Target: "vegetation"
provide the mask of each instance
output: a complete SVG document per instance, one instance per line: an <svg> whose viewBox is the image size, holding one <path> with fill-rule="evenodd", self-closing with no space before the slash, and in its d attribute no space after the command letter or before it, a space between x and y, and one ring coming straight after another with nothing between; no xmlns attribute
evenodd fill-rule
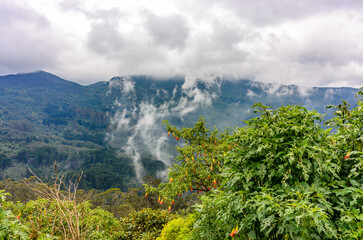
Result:
<svg viewBox="0 0 363 240"><path fill-rule="evenodd" d="M322 128L323 116L315 111L309 111L300 106L284 106L274 110L261 104L255 104L256 111L260 113L260 117L246 121L246 126L217 136L216 132L204 129L202 118L193 129L176 130L168 126L169 130L178 138L185 138L185 146L179 149L180 155L179 160L194 157L194 161L182 161L169 170L169 183L160 184L157 188L145 185L147 191L160 193L161 199L170 202L189 183L190 191L201 190L208 192L200 197L201 203L196 205L194 213L196 218L191 239L227 239L231 237L239 239L361 239L363 235L362 221L363 217L363 180L362 176L363 154L362 150L363 142L363 90L357 94L358 100L357 107L350 111L346 102L338 106L330 106L336 109L335 118L326 122L326 127ZM197 188L211 180L207 177L212 175L218 188L210 192L204 188ZM211 168L210 175L206 174L209 163ZM196 158L202 151L206 156ZM221 165L215 173L213 167ZM214 142L216 147L208 147Z"/></svg>
<svg viewBox="0 0 363 240"><path fill-rule="evenodd" d="M157 240L187 240L192 238L192 233L193 225L195 222L195 215L191 214L186 217L184 216L179 216L179 217L168 222L164 227L161 232L159 238L158 236Z"/></svg>
<svg viewBox="0 0 363 240"><path fill-rule="evenodd" d="M178 148L179 155L176 162L169 170L169 177L166 183L150 178L142 188L130 190L126 194L119 189L110 189L104 192L77 190L80 178L75 178L75 184L68 186L63 185L64 178L55 176L55 184L47 184L38 179L32 178L25 182L32 193L37 193L40 198L23 202L10 201L4 192L0 191L0 235L5 239L55 239L59 238L84 239L244 239L363 239L363 91L359 91L357 105L351 111L349 104L344 101L339 106L328 106L335 111L335 117L327 121L317 111L309 111L302 106L290 105L274 109L259 103L252 106L260 116L246 121L244 127L229 129L222 133L205 127L205 121L202 117L192 128L177 129L166 122L169 136L183 142L184 146ZM13 186L24 187L18 183L6 180L0 183L8 190ZM193 212L179 210L186 208L193 203ZM90 166L97 163L90 161Z"/></svg>
<svg viewBox="0 0 363 240"><path fill-rule="evenodd" d="M111 188L119 188L124 191L139 184L134 171L131 158L118 149L110 147L104 137L109 130L109 115L114 113L112 108L114 101L117 97L105 94L109 87L107 83L100 83L96 85L84 86L61 79L51 74L42 71L34 73L5 76L0 77L0 181L9 178L19 180L32 176L27 170L29 166L40 177L45 181L51 182L51 174L54 161L57 161L59 171L65 174L67 179L84 171L84 176L79 188L105 190ZM148 166L153 166L150 171L146 170L146 174L152 174L165 168L162 162L146 154L141 154L141 161Z"/></svg>

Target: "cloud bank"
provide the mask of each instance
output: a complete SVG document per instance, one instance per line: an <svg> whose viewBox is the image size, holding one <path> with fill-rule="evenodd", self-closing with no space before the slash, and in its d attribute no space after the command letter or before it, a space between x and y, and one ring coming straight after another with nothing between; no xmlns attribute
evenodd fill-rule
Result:
<svg viewBox="0 0 363 240"><path fill-rule="evenodd" d="M114 76L140 74L161 77L184 75L191 78L202 77L210 74L221 75L260 81L307 86L342 86L361 87L363 76L363 13L363 2L350 0L328 0L316 1L312 0L290 1L235 0L167 1L127 0L123 1L111 0L106 1L92 0L30 0L25 2L20 0L0 0L0 75L21 72L26 72L42 69L83 84L109 79Z"/></svg>

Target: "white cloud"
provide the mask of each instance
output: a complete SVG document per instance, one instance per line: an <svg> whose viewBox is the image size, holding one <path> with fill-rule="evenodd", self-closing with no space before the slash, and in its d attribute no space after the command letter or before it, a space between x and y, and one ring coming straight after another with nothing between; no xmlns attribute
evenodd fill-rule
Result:
<svg viewBox="0 0 363 240"><path fill-rule="evenodd" d="M159 76L186 75L193 79L210 75L225 75L258 81L307 86L347 86L358 87L362 85L363 69L363 45L360 41L363 37L363 2L348 0L297 1L227 0L222 1L210 0L193 1L129 0L122 1L112 0L105 1L93 0L30 0L25 3L20 0L8 1L0 0L1 7L0 32L0 75L42 69L85 84L110 78L116 75L126 75L141 74Z"/></svg>
<svg viewBox="0 0 363 240"><path fill-rule="evenodd" d="M257 94L251 90L249 89L246 94L248 97L252 97L251 98L256 96Z"/></svg>

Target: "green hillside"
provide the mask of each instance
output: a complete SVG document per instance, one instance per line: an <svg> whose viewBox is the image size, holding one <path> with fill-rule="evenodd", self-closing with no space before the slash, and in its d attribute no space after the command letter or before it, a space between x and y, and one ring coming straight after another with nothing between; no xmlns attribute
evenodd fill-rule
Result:
<svg viewBox="0 0 363 240"><path fill-rule="evenodd" d="M29 167L41 177L47 180L52 172L54 161L57 161L58 169L69 179L83 171L84 175L80 188L88 189L94 188L104 190L115 187L125 191L130 187L139 185L143 178L150 174L161 178L165 177L166 167L170 166L176 156L175 146L180 144L176 141L168 141L166 128L161 121L166 120L178 127L192 127L201 115L206 117L209 128L215 126L219 129L243 126L243 121L255 116L250 106L257 102L276 107L288 104L300 104L310 110L315 109L322 113L332 114L324 108L331 104L338 104L342 98L354 103L354 94L358 90L351 88L312 88L305 92L296 86L290 86L253 82L246 80L229 80L218 78L208 82L202 79L191 82L185 82L184 77L176 77L162 80L144 76L133 76L115 77L106 82L99 82L86 87L60 78L47 72L38 72L4 76L0 76L0 179L11 178L17 180L30 176Z"/></svg>

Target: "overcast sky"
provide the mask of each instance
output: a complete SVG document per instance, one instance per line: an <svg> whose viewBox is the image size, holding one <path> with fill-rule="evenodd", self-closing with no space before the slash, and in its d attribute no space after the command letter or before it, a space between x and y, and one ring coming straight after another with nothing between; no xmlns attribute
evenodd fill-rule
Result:
<svg viewBox="0 0 363 240"><path fill-rule="evenodd" d="M178 75L185 75L189 77L224 76L267 82L275 82L308 86L344 86L363 87L363 1L357 0L186 0L129 0L0 0L0 75L41 70L48 71L66 79L86 84L109 79L115 76L141 74L163 77Z"/></svg>

